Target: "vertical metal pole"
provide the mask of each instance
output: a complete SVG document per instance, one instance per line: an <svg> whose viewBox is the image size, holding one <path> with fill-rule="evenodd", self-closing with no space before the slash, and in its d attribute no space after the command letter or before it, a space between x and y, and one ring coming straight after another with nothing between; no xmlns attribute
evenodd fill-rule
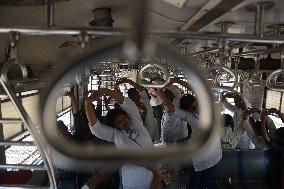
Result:
<svg viewBox="0 0 284 189"><path fill-rule="evenodd" d="M24 102L22 100L22 96L20 91L19 94L18 98L20 103ZM24 125L22 121L21 126L21 131L24 132Z"/></svg>
<svg viewBox="0 0 284 189"><path fill-rule="evenodd" d="M55 26L54 25L54 0L47 0L46 11L46 21L47 27Z"/></svg>
<svg viewBox="0 0 284 189"><path fill-rule="evenodd" d="M131 11L132 21L131 25L133 29L133 31L130 35L129 40L125 42L124 52L126 55L129 61L135 64L136 63L142 58L144 41L145 39L145 32L146 8L147 0L137 0L133 1L127 1L132 4L129 6L132 7Z"/></svg>
<svg viewBox="0 0 284 189"><path fill-rule="evenodd" d="M0 146L0 164L2 165L6 164L5 148L5 146ZM0 141L4 141L4 130L3 125L4 124L0 123ZM1 105L2 101L0 99L0 119L2 119L2 110Z"/></svg>
<svg viewBox="0 0 284 189"><path fill-rule="evenodd" d="M258 38L263 38L264 34L264 10L265 8L263 4L262 3L258 3L260 4L257 4L256 8L255 21L255 33Z"/></svg>

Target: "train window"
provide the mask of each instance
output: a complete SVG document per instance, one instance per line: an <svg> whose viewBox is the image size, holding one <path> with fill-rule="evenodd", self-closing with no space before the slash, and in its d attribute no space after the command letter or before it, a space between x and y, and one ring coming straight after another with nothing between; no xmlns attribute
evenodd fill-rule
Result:
<svg viewBox="0 0 284 189"><path fill-rule="evenodd" d="M266 108L278 108L276 109L280 108L281 103L281 99L282 93L280 92L269 90L267 90L266 106ZM281 111L283 112L282 109Z"/></svg>
<svg viewBox="0 0 284 189"><path fill-rule="evenodd" d="M37 148L37 146L6 146L5 149L6 164L18 164L33 165L42 163L43 161ZM5 141L17 141L32 142L33 140L32 136L29 133L23 123L17 123L12 124L3 124L3 132ZM29 91L21 92L20 96L23 106L31 119L34 123L38 123L38 100L39 102L38 90L33 90ZM4 100L1 104L1 113L3 118L19 118L19 116L9 100Z"/></svg>
<svg viewBox="0 0 284 189"><path fill-rule="evenodd" d="M38 150L36 146L13 146L6 148L5 153L6 159L6 163L9 164L23 164L28 165L37 164L40 162L42 162L42 159ZM29 133L28 131L27 131L12 139L12 141L22 141L29 142L33 141L33 139Z"/></svg>

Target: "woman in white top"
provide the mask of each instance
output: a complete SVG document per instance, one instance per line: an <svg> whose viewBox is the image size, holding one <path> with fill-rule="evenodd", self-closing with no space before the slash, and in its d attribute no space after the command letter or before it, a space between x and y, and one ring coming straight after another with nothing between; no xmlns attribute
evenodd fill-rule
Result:
<svg viewBox="0 0 284 189"><path fill-rule="evenodd" d="M192 159L193 164L194 168L191 172L191 176L187 188L206 188L210 189L217 188L216 177L216 164L221 160L222 156L222 152L220 138L217 127L215 128L212 133L206 145L203 149L203 151L199 151ZM164 101L165 106L172 112L181 119L186 121L191 126L192 132L192 138L198 136L201 131L199 127L199 113L197 100L194 96L187 94L183 95L178 104L178 107L169 101ZM190 90L190 88L187 82L179 80L177 78L173 78L170 83L177 83L185 87ZM189 144L191 140L190 138Z"/></svg>
<svg viewBox="0 0 284 189"><path fill-rule="evenodd" d="M133 86L134 88L129 89L128 92L128 96L136 105L139 109L140 115L143 121L144 125L149 133L152 139L152 141L157 141L159 138L158 126L154 117L153 111L150 102L150 100L147 93L143 87L137 83L129 79L125 78L122 78L116 82L115 87L115 88L119 88L118 85L123 83L127 83Z"/></svg>
<svg viewBox="0 0 284 189"><path fill-rule="evenodd" d="M245 131L245 128L247 124L247 118L248 113L247 111L243 111L242 119L237 127L234 130L234 122L232 116L231 116L227 114L223 114L221 117L221 125L220 136L222 144L222 149L235 149L240 139L243 135Z"/></svg>
<svg viewBox="0 0 284 189"><path fill-rule="evenodd" d="M247 108L247 106L242 96L237 92L227 92L222 96L221 100L224 104L224 107L230 111L234 113L233 120L234 118L234 124L238 126L240 123L242 119L242 111L246 110ZM245 131L240 139L238 144L237 146L241 149L252 149L253 147L253 145L249 137L248 136L246 131ZM233 98L234 100L235 105L230 104L226 99L227 98Z"/></svg>
<svg viewBox="0 0 284 189"><path fill-rule="evenodd" d="M177 115L175 115L173 111L166 106L165 105L161 125L162 123L162 141L165 141L166 143L179 142L185 142L188 136L188 130L186 122L181 120ZM160 90L161 97L162 101L167 103L168 102L172 103L174 106L178 106L180 99L182 96L180 92L177 88L176 86L170 85Z"/></svg>
<svg viewBox="0 0 284 189"><path fill-rule="evenodd" d="M251 140L255 146L255 149L262 149L269 148L263 139L261 131L261 124L262 124L260 120L255 120L254 117L250 117L249 120L249 124L246 128L247 133ZM267 116L268 117L264 120L264 124L268 134L269 134L270 137L274 138L277 129L272 119ZM269 114L274 113L279 113L277 112L279 111L274 108L266 110L263 111L267 111Z"/></svg>
<svg viewBox="0 0 284 189"><path fill-rule="evenodd" d="M100 89L95 92L85 100L85 109L89 123L90 129L93 134L102 139L110 142L114 142L116 147L119 149L131 148L133 149L142 150L145 148L152 148L153 144L150 136L148 132L144 126L139 113L138 109L133 101L127 98L124 98L121 93L117 90L104 89ZM143 167L132 164L124 164L120 169L122 184L123 189L140 189L159 188L160 184L161 172L157 166L150 167L151 171ZM114 99L120 104L121 109L114 109L109 111L106 117L106 125L102 124L97 118L95 113L92 107L92 102L99 99L99 98L104 95L110 96Z"/></svg>
<svg viewBox="0 0 284 189"><path fill-rule="evenodd" d="M159 140L161 137L161 124L163 113L163 108L162 99L161 101L159 90L156 88L150 88L148 91L149 96L150 94L151 100L150 98L150 103L152 107L154 116L156 120L158 128L159 136Z"/></svg>

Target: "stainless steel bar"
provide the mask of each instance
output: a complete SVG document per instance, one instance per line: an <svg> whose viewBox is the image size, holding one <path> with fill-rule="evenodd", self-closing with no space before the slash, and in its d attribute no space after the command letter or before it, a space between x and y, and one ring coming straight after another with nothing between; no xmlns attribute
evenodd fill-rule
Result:
<svg viewBox="0 0 284 189"><path fill-rule="evenodd" d="M44 140L39 137L41 137L38 133L37 129L34 125L32 121L28 115L22 104L18 101L17 96L14 92L12 88L8 85L0 78L0 83L5 91L9 97L15 109L18 113L29 131L33 138L36 144L37 145L42 157L43 157L45 164L45 168L48 174L50 186L55 189L57 188L56 185L55 177L52 165L52 162L49 156L48 157L48 153L45 149L45 145L39 141Z"/></svg>
<svg viewBox="0 0 284 189"><path fill-rule="evenodd" d="M219 51L219 49L215 47L211 47L213 48L209 48L205 50L196 52L191 54L188 55L190 56L195 56L208 53L215 52Z"/></svg>
<svg viewBox="0 0 284 189"><path fill-rule="evenodd" d="M278 53L284 51L284 47L280 48L275 48L261 49L253 50L240 53L238 53L232 54L232 57L241 56L257 55L261 54L265 54Z"/></svg>
<svg viewBox="0 0 284 189"><path fill-rule="evenodd" d="M145 33L151 36L167 38L184 38L200 40L218 40L218 38L225 38L229 41L241 42L262 43L271 43L284 44L284 36L278 36L280 37L272 36L264 36L263 38L259 38L255 35L241 34L235 34L211 32L194 32L174 30L150 30ZM0 33L18 32L22 34L29 35L79 35L83 31L88 32L86 33L90 35L109 36L115 36L120 37L127 36L130 30L124 29L97 28L88 28L90 27L82 28L62 28L52 27L47 29L39 28L0 28Z"/></svg>
<svg viewBox="0 0 284 189"><path fill-rule="evenodd" d="M51 187L47 186L41 186L25 185L0 185L0 188L3 189L48 189Z"/></svg>
<svg viewBox="0 0 284 189"><path fill-rule="evenodd" d="M145 32L145 23L146 11L147 1L149 0L137 0L135 1L128 1L132 3L131 4L132 10L131 8L132 14L132 26L134 29L131 36L130 40L134 43L138 50L142 51L144 41L145 37L144 38Z"/></svg>
<svg viewBox="0 0 284 189"><path fill-rule="evenodd" d="M45 166L37 165L25 165L11 164L8 164L4 165L0 165L0 169L7 169L11 168L14 169L29 170L46 170Z"/></svg>
<svg viewBox="0 0 284 189"><path fill-rule="evenodd" d="M54 1L52 0L47 0L46 11L46 23L48 27L54 26Z"/></svg>
<svg viewBox="0 0 284 189"><path fill-rule="evenodd" d="M92 35L111 36L125 36L127 30L123 29L117 29L98 27L94 28L96 27L91 28L87 27L77 28L65 28L52 27L48 28L0 28L0 33L7 33L11 32L16 31L22 34L29 35L79 35L82 31L86 31L88 35L89 34Z"/></svg>
<svg viewBox="0 0 284 189"><path fill-rule="evenodd" d="M3 141L5 142L0 142L0 146L35 146L35 143L34 142L24 141Z"/></svg>
<svg viewBox="0 0 284 189"><path fill-rule="evenodd" d="M257 37L261 38L263 37L264 29L264 5L262 3L258 3L256 7L255 22L255 33Z"/></svg>
<svg viewBox="0 0 284 189"><path fill-rule="evenodd" d="M18 119L8 118L2 118L1 120L0 118L0 123L5 124L19 124L23 123L22 119Z"/></svg>

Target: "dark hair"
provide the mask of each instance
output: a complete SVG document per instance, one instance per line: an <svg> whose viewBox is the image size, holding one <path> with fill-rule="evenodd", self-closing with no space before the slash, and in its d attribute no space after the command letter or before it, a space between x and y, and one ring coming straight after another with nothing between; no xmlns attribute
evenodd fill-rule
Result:
<svg viewBox="0 0 284 189"><path fill-rule="evenodd" d="M175 96L169 89L165 89L164 93L166 97L170 99L171 103L175 97Z"/></svg>
<svg viewBox="0 0 284 189"><path fill-rule="evenodd" d="M71 134L69 132L67 127L62 120L58 120L57 123L58 128L60 132L66 136L71 137Z"/></svg>
<svg viewBox="0 0 284 189"><path fill-rule="evenodd" d="M67 128L67 127L62 120L58 120L57 122L57 126L61 128Z"/></svg>
<svg viewBox="0 0 284 189"><path fill-rule="evenodd" d="M222 114L221 116L221 120L224 125L224 127L226 127L230 126L232 129L233 131L234 129L234 124L233 117L231 115L227 114Z"/></svg>
<svg viewBox="0 0 284 189"><path fill-rule="evenodd" d="M136 93L137 95L138 91L134 88L130 88L127 92L129 98L131 98L131 96L132 96Z"/></svg>
<svg viewBox="0 0 284 189"><path fill-rule="evenodd" d="M116 109L109 110L106 116L105 122L106 124L107 125L111 127L116 128L115 121L116 116L120 114L122 114L128 117L127 113L123 110L120 108L114 108Z"/></svg>
<svg viewBox="0 0 284 189"><path fill-rule="evenodd" d="M279 140L279 138L284 138L284 127L281 127L277 129L276 132L276 136Z"/></svg>
<svg viewBox="0 0 284 189"><path fill-rule="evenodd" d="M185 96L184 94L180 100L180 108L183 110L189 110L191 107L194 101L195 103L196 99L193 95L187 94L185 94Z"/></svg>
<svg viewBox="0 0 284 189"><path fill-rule="evenodd" d="M251 125L254 131L257 136L261 136L261 121L256 121L252 116L250 117L249 118L249 122ZM266 133L268 130L266 123L265 122Z"/></svg>

